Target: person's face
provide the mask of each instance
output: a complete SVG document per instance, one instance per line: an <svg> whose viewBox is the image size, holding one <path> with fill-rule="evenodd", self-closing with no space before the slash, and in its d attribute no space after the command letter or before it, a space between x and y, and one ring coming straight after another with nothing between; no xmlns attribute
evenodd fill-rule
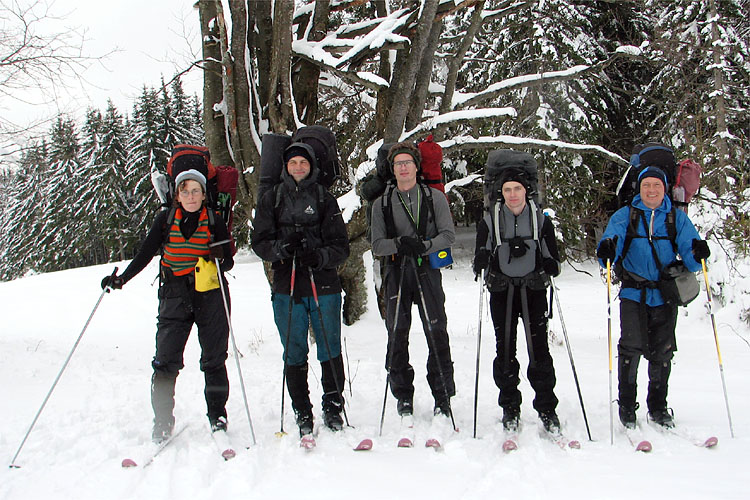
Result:
<svg viewBox="0 0 750 500"><path fill-rule="evenodd" d="M654 209L660 206L664 200L665 192L664 185L661 180L654 177L645 177L640 184L640 196L645 206L651 209Z"/></svg>
<svg viewBox="0 0 750 500"><path fill-rule="evenodd" d="M501 190L506 205L513 213L520 213L526 205L526 189L521 183L514 181L509 181L502 184L502 192Z"/></svg>
<svg viewBox="0 0 750 500"><path fill-rule="evenodd" d="M311 165L307 158L300 156L294 156L287 161L287 171L297 183L306 178L309 174L311 170Z"/></svg>
<svg viewBox="0 0 750 500"><path fill-rule="evenodd" d="M409 183L416 180L417 171L417 167L416 163L411 155L407 153L398 153L393 160L393 169L397 182L402 183Z"/></svg>
<svg viewBox="0 0 750 500"><path fill-rule="evenodd" d="M185 210L189 212L197 212L202 206L202 204L205 199L205 194L200 183L193 180L187 180L182 182L178 188L178 193L179 201L183 208Z"/></svg>

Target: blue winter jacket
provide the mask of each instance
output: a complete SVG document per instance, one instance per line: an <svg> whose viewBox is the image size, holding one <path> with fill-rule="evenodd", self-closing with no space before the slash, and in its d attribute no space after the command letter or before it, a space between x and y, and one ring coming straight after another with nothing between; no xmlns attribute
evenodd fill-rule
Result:
<svg viewBox="0 0 750 500"><path fill-rule="evenodd" d="M670 199L666 195L661 205L652 211L644 205L639 194L634 197L631 205L643 211L650 228L651 235L666 238L653 240L661 264L665 267L675 261L677 257L670 241L667 237L666 218L672 207ZM634 237L627 254L622 263L626 270L651 281L658 281L660 272L647 237ZM701 264L695 260L692 251L692 241L700 237L692 222L682 210L676 210L675 223L677 235L676 240L678 252L688 270L695 272L701 269ZM600 242L608 238L616 240L616 261L620 258L624 246L626 233L629 222L629 206L620 209L612 215ZM664 301L658 289L646 288L646 304L651 307L663 305ZM640 302L641 291L634 288L622 288L619 295L622 298ZM637 234L647 236L643 222L639 217L637 225ZM600 265L606 268L606 262L599 259Z"/></svg>

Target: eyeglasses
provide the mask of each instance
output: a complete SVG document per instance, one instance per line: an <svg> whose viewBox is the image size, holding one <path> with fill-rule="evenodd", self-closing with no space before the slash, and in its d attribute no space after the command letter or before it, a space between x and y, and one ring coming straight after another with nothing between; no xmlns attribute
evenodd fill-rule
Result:
<svg viewBox="0 0 750 500"><path fill-rule="evenodd" d="M398 161L394 162L394 167L409 166L416 165L416 163L412 160L405 160L401 161Z"/></svg>
<svg viewBox="0 0 750 500"><path fill-rule="evenodd" d="M200 189L195 189L191 190L180 190L179 192L181 197L188 198L192 196L199 196L203 194L203 191Z"/></svg>

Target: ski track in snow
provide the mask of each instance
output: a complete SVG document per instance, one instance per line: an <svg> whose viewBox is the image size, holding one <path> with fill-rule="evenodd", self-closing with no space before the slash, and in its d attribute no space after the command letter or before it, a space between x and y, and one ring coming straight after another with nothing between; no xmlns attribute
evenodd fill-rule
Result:
<svg viewBox="0 0 750 500"><path fill-rule="evenodd" d="M316 450L302 451L287 395L284 428L289 435L278 438L282 356L262 266L254 255L241 253L229 279L234 311L233 320L257 443L252 445L234 359L230 352L229 437L238 456L224 462L207 431L202 374L198 368L199 346L194 332L189 340L176 392L176 419L189 427L146 468L122 469L121 459L148 454L152 415L149 394L157 305L155 277L157 259L122 290L107 294L15 463L22 468L0 467L0 499L259 498L455 499L510 498L746 498L750 482L746 471L750 406L746 381L750 378L750 350L731 330L747 333L747 327L728 310L715 310L736 439L729 432L712 330L703 295L678 315L678 344L668 397L678 423L697 437L718 436L719 445L711 451L657 431L645 423L646 362L641 362L639 378L639 432L655 446L650 454L635 453L616 422L615 444L611 447L609 431L606 286L594 264L575 265L592 276L565 266L557 285L594 442L588 441L565 345L552 347L557 376L558 410L566 437L581 441L581 450L563 450L540 434L540 425L532 408L533 392L524 376L527 364L525 340L519 326L519 358L522 368L522 427L516 452L503 453L496 391L491 374L494 340L487 304L484 309L477 439L472 438L478 292L469 264L474 230L459 227L454 268L442 272L458 393L452 405L460 432L443 439L440 454L423 446L430 433L433 403L425 379L426 341L414 306L410 354L415 371L415 447L401 450L395 446L400 436L395 400L389 394L383 436L378 433L385 378L383 362L387 333L369 297L370 311L353 327L344 327L353 395L346 385L347 415L353 427L336 435L320 427L320 364L311 361L310 387L316 420ZM37 275L0 285L4 319L0 339L0 400L5 411L0 422L0 455L9 464L100 294L99 282L116 264ZM358 453L351 450L363 437L373 438L373 450ZM617 301L612 304L613 345L620 332ZM563 337L555 307L551 328Z"/></svg>

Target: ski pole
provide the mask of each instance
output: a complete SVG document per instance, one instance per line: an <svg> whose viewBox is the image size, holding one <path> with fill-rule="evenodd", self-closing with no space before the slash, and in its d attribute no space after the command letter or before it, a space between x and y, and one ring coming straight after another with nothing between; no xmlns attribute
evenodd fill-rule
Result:
<svg viewBox="0 0 750 500"><path fill-rule="evenodd" d="M72 357L80 342L103 298L105 293L107 293L111 290L110 283L116 276L118 269L119 268L115 267L108 283L102 291L82 330L78 336L60 371L57 375L51 387L45 397L41 405L24 437L9 466L11 468L21 468L15 463L23 447L34 427L39 417Z"/></svg>
<svg viewBox="0 0 750 500"><path fill-rule="evenodd" d="M386 380L379 430L379 436L382 436L387 398L390 379L390 374L393 351L393 345L395 338L398 322L401 299L404 272L405 268L405 259L402 257L396 300L396 305L394 315L393 325L390 332L387 350L386 371Z"/></svg>
<svg viewBox="0 0 750 500"><path fill-rule="evenodd" d="M610 435L611 445L614 445L614 426L613 403L612 376L612 331L611 308L611 263L610 259L607 259L607 304L608 326L608 351L609 373L609 408L610 430Z"/></svg>
<svg viewBox="0 0 750 500"><path fill-rule="evenodd" d="M575 366L569 339L564 321L562 310L559 298L554 277L550 276L551 285L555 293L554 294L555 300L562 329L574 378L575 383L578 394L579 401L582 411L584 421L586 428L589 441L592 441L589 424L587 418L578 377Z"/></svg>
<svg viewBox="0 0 750 500"><path fill-rule="evenodd" d="M479 377L480 359L481 336L482 326L482 318L484 298L486 269L482 271L482 276L480 280L480 295L479 306L478 325L476 357L474 405L473 426L473 438L476 438L477 422L478 400Z"/></svg>
<svg viewBox="0 0 750 500"><path fill-rule="evenodd" d="M350 392L350 397L353 397L351 377L351 371L350 367L349 360L346 335L345 334L342 336L344 352L346 363L347 376L346 377Z"/></svg>
<svg viewBox="0 0 750 500"><path fill-rule="evenodd" d="M217 268L217 274L221 291L225 313L227 321L235 359L245 408L248 419L253 444L257 445L252 421L243 377L239 357L239 352L236 343L235 335L234 335L228 302L220 267L219 259L215 257L214 261ZM228 240L212 244L219 245L230 242Z"/></svg>
<svg viewBox="0 0 750 500"><path fill-rule="evenodd" d="M416 259L412 257L411 261L420 297L420 300L423 314L427 324L427 333L428 341L431 345L431 349L435 357L435 361L437 366L440 379L443 386L446 401L449 401L450 399L445 381L444 373L438 357L438 353L433 333L431 319L428 313L423 288L421 284L417 267ZM451 407L449 405L449 414L454 431L458 432Z"/></svg>
<svg viewBox="0 0 750 500"><path fill-rule="evenodd" d="M285 384L287 372L288 350L292 319L292 311L295 282L296 268L296 250L292 256L292 265L290 281L290 290L288 312L288 319L284 349L282 385L281 392L282 392L281 403L280 429L276 434L277 438L287 434L286 433L283 426L284 424L285 388Z"/></svg>
<svg viewBox="0 0 750 500"><path fill-rule="evenodd" d="M732 421L726 387L723 365L719 344L717 329L714 314L712 310L712 300L705 259L701 259L702 269L704 277L706 288L708 308L711 319L720 373L727 414L731 437L734 438L733 426Z"/></svg>
<svg viewBox="0 0 750 500"><path fill-rule="evenodd" d="M345 407L343 393L343 384L339 384L338 376L333 366L333 359L327 334L322 316L322 312L319 301L314 277L312 269L309 265L308 269L313 297L317 308L320 327L323 334L324 342L331 366L331 370L338 395L342 404L342 409L347 427L352 427L349 423Z"/></svg>

